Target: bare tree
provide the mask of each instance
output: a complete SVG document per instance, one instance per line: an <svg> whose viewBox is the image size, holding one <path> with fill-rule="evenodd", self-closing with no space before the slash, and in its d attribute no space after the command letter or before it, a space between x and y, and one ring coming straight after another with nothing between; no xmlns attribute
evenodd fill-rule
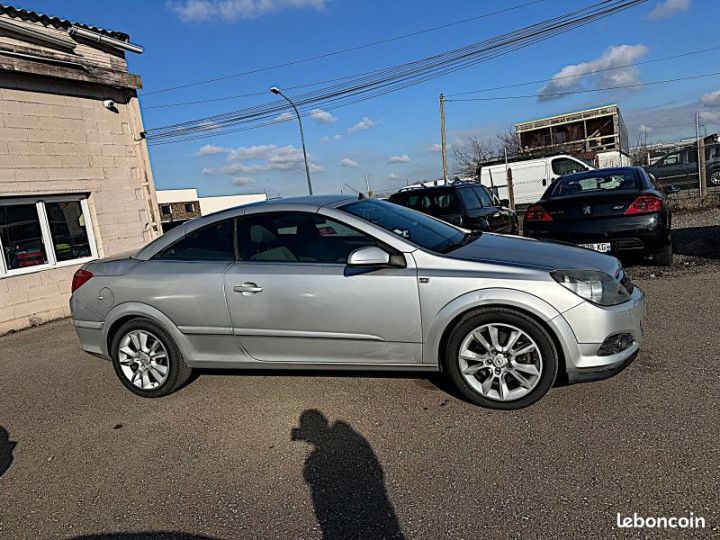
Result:
<svg viewBox="0 0 720 540"><path fill-rule="evenodd" d="M648 165L649 151L648 135L647 131L640 131L637 136L636 143L629 151L629 153L632 165L639 166Z"/></svg>
<svg viewBox="0 0 720 540"><path fill-rule="evenodd" d="M508 157L512 157L517 155L521 152L521 148L519 139L513 128L511 127L496 136L499 142L499 153L507 152Z"/></svg>
<svg viewBox="0 0 720 540"><path fill-rule="evenodd" d="M497 157L497 150L489 142L480 140L478 137L473 137L463 143L459 143L452 146L454 161L453 172L460 176L475 176L477 172L478 166L482 163Z"/></svg>

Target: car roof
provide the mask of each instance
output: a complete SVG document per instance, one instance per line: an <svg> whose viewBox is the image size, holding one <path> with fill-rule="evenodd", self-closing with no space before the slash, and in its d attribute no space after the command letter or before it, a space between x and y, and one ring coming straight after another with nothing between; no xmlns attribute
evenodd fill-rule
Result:
<svg viewBox="0 0 720 540"><path fill-rule="evenodd" d="M476 182L463 182L461 183L456 183L448 185L434 186L427 186L414 188L410 188L402 189L396 193L392 194L391 196L402 194L403 195L408 194L419 193L417 192L439 191L452 189L456 189L466 187L481 187L483 184Z"/></svg>

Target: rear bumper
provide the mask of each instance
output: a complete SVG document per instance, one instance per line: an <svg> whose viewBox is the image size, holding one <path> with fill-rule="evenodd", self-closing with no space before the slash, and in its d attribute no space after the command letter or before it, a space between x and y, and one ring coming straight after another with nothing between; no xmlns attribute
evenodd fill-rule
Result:
<svg viewBox="0 0 720 540"><path fill-rule="evenodd" d="M667 244L669 234L664 217L659 214L648 214L634 217L610 219L582 220L524 223L523 228L524 236L540 239L559 241L575 244L611 243L611 254L632 253L650 253L658 251Z"/></svg>
<svg viewBox="0 0 720 540"><path fill-rule="evenodd" d="M109 359L104 342L103 331L103 322L79 320L73 319L72 322L78 336L82 350L99 357Z"/></svg>
<svg viewBox="0 0 720 540"><path fill-rule="evenodd" d="M584 302L550 320L563 339L563 350L565 358L565 367L568 381L572 383L603 379L614 375L629 365L638 354L643 338L642 320L645 315L645 294L636 287L630 300L623 304L607 308ZM607 337L621 333L632 334L633 341L624 351L610 355L599 355L598 351Z"/></svg>

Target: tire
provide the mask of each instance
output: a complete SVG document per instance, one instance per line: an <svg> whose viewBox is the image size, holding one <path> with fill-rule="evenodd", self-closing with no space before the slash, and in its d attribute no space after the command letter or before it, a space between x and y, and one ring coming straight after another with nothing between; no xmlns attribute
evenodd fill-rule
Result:
<svg viewBox="0 0 720 540"><path fill-rule="evenodd" d="M715 170L707 172L707 183L708 187L713 187L720 186L720 169Z"/></svg>
<svg viewBox="0 0 720 540"><path fill-rule="evenodd" d="M474 310L464 315L454 327L448 339L444 358L446 371L452 383L465 398L476 405L493 409L512 410L527 407L542 398L554 384L558 371L558 352L548 332L532 318L520 312L507 308L489 307ZM507 338L517 331L522 334L513 348L517 353L532 345L533 351L512 358L504 353L497 355L487 354L486 350L474 336L478 329L492 349L490 326L498 327L497 342L502 346L507 345ZM470 363L460 358L461 346L464 350L468 343L475 352L489 357L482 362L474 360ZM523 387L512 372L521 374L528 387ZM505 398L501 397L500 379L505 380ZM490 384L488 391L483 391L489 377L494 379ZM504 357L507 362L504 367L498 367L502 361L498 356ZM475 374L463 374L462 371L476 369ZM531 374L531 367L535 368L536 374ZM519 370L514 370L516 366L524 366ZM501 370L501 374L497 376L497 370Z"/></svg>
<svg viewBox="0 0 720 540"><path fill-rule="evenodd" d="M665 266L667 267L672 266L673 260L673 252L672 243L668 242L662 249L654 254L654 260L656 265L661 266Z"/></svg>
<svg viewBox="0 0 720 540"><path fill-rule="evenodd" d="M123 324L113 337L111 344L111 353L113 366L118 377L124 386L136 395L147 398L155 398L165 396L172 393L184 385L190 377L192 370L185 362L179 349L168 333L159 325L146 319L137 318ZM138 348L137 344L142 342L142 334L145 334L145 347ZM146 356L139 359L138 349L142 349ZM136 352L135 358L128 354L129 350ZM143 360L147 361L147 365L139 368ZM147 354L155 349L154 357ZM155 347L155 340L161 344ZM139 370L141 375L136 376ZM149 384L145 385L146 379ZM132 375L134 382L130 379Z"/></svg>

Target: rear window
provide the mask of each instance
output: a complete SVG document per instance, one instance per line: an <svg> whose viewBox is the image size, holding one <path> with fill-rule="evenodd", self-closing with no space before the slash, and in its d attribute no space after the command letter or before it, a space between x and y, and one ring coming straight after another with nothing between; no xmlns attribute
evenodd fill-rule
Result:
<svg viewBox="0 0 720 540"><path fill-rule="evenodd" d="M460 213L457 197L453 190L434 190L432 191L411 191L398 193L391 196L390 201L397 204L416 210L433 215L443 215L456 213Z"/></svg>
<svg viewBox="0 0 720 540"><path fill-rule="evenodd" d="M635 173L627 173L623 174L617 174L590 176L570 176L560 177L556 182L550 194L551 197L556 197L620 191L637 190L640 186L639 179Z"/></svg>

